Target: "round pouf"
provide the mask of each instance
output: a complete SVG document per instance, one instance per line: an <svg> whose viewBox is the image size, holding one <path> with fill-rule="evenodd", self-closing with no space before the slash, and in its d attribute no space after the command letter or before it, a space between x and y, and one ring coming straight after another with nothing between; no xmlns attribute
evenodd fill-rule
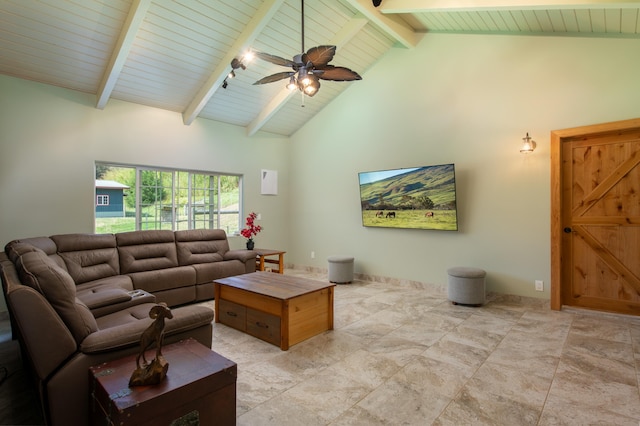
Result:
<svg viewBox="0 0 640 426"><path fill-rule="evenodd" d="M354 261L354 257L344 256L332 256L328 258L328 278L330 282L341 284L350 283L353 281Z"/></svg>
<svg viewBox="0 0 640 426"><path fill-rule="evenodd" d="M486 273L483 269L468 267L454 267L447 270L448 276L448 298L454 304L460 304L480 306L485 303L485 279Z"/></svg>

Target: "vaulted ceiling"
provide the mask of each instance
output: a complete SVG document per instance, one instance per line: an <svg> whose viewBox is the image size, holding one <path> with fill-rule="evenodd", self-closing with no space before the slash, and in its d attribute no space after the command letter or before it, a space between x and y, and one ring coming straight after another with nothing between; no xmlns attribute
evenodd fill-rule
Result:
<svg viewBox="0 0 640 426"><path fill-rule="evenodd" d="M314 98L303 97L299 91L290 92L284 87L287 80L261 85L252 85L257 79L288 69L258 59L246 64L246 69L238 68L233 79L226 77L232 69L231 61L250 50L269 53L288 59L301 52L301 1L295 0L0 0L0 73L95 95L96 108L109 108L109 99L117 99L181 113L186 126L201 117L245 127L248 135L263 131L289 136L354 82L321 81L322 86ZM501 34L640 38L640 2L603 0L382 0L377 8L372 0L307 0L304 5L305 48L330 44L337 45L337 53L331 63L352 69L366 79L368 69L392 47L414 48L425 33Z"/></svg>

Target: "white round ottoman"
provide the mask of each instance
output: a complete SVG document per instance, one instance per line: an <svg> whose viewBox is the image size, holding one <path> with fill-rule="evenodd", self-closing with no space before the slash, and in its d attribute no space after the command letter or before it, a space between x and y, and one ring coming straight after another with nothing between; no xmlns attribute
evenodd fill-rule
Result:
<svg viewBox="0 0 640 426"><path fill-rule="evenodd" d="M448 276L448 298L454 304L459 304L479 306L485 303L485 279L486 273L483 269L468 267L453 267L447 270Z"/></svg>
<svg viewBox="0 0 640 426"><path fill-rule="evenodd" d="M328 259L328 276L329 282L341 284L350 283L353 281L354 262L354 257L346 256L330 256Z"/></svg>

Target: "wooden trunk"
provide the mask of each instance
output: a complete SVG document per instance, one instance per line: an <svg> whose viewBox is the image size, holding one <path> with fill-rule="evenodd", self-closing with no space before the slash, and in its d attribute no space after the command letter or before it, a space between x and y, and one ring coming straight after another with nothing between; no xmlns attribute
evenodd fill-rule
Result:
<svg viewBox="0 0 640 426"><path fill-rule="evenodd" d="M333 329L333 293L335 285L303 278L264 272L253 273L215 280L215 321L227 325L278 346L283 350L287 350L293 345L325 331Z"/></svg>
<svg viewBox="0 0 640 426"><path fill-rule="evenodd" d="M90 368L89 376L91 393L90 408L91 424L96 425L176 426L187 425L234 425L236 418L236 391L237 365L194 340L188 339L162 348L162 354L170 365L166 379L158 385L128 387L129 378L136 366L135 355L99 365ZM147 352L149 357L155 357L155 350Z"/></svg>

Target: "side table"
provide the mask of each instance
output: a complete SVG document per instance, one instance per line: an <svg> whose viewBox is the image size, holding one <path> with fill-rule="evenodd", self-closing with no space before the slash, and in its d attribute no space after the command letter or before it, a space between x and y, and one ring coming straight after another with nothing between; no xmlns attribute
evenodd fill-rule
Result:
<svg viewBox="0 0 640 426"><path fill-rule="evenodd" d="M257 252L256 265L256 271L265 271L265 263L278 265L278 269L272 268L272 272L283 274L284 272L284 257L285 251L274 250L272 249L266 249L254 248L254 251ZM268 258L273 256L278 256L278 259L270 259Z"/></svg>
<svg viewBox="0 0 640 426"><path fill-rule="evenodd" d="M136 365L134 355L91 367L89 371L90 389L90 425L114 425L159 426L200 424L235 425L236 419L236 394L237 364L220 355L193 339L187 339L161 348L163 356L169 364L167 376L159 385L128 387L128 381ZM153 358L155 349L148 353Z"/></svg>

